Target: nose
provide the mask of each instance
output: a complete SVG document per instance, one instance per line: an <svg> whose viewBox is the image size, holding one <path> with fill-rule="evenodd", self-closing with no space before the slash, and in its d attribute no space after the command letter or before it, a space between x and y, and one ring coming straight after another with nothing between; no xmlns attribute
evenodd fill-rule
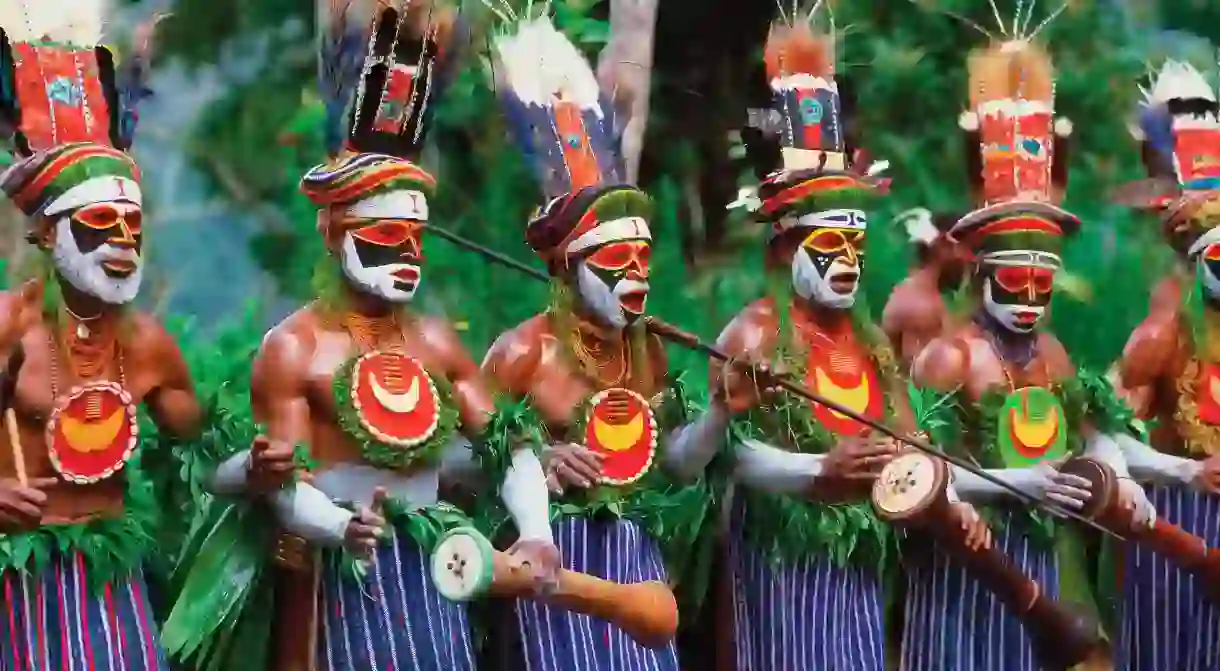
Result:
<svg viewBox="0 0 1220 671"><path fill-rule="evenodd" d="M849 245L844 248L844 252L843 256L844 260L848 265L853 267L858 265L858 254L854 247Z"/></svg>
<svg viewBox="0 0 1220 671"><path fill-rule="evenodd" d="M117 231L108 241L109 245L121 248L134 249L137 245L137 239L131 228L124 220L120 220L117 226Z"/></svg>
<svg viewBox="0 0 1220 671"><path fill-rule="evenodd" d="M631 280L644 281L648 280L649 270L647 264L637 256L628 266L626 274L626 278Z"/></svg>

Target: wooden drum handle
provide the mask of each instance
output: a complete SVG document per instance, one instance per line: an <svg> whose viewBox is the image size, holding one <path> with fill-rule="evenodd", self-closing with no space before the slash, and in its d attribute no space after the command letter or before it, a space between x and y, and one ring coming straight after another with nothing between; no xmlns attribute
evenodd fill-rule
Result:
<svg viewBox="0 0 1220 671"><path fill-rule="evenodd" d="M557 585L553 591L538 598L563 609L584 614L612 623L641 645L650 648L659 648L668 644L675 638L679 616L676 600L670 588L662 582L652 581L624 584L602 579L588 574L560 569L557 574ZM495 551L493 561L493 581L490 593L500 596L523 598L535 598L532 578L527 567L519 565L504 552Z"/></svg>

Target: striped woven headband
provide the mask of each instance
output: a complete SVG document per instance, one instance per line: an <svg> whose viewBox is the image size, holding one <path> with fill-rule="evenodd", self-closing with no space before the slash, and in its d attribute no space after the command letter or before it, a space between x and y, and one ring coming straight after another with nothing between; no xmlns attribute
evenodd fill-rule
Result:
<svg viewBox="0 0 1220 671"><path fill-rule="evenodd" d="M75 143L56 147L13 166L3 179L3 190L27 216L37 216L49 205L76 187L97 179L112 177L115 184L127 184L131 192L124 194L121 188L115 197L126 196L137 202L140 196L138 186L140 175L138 167L132 158L122 151L110 146L92 143Z"/></svg>
<svg viewBox="0 0 1220 671"><path fill-rule="evenodd" d="M430 192L434 189L436 182L434 177L414 163L390 155L363 153L314 167L306 173L301 181L300 188L313 203L321 207L355 202L376 194L412 187Z"/></svg>

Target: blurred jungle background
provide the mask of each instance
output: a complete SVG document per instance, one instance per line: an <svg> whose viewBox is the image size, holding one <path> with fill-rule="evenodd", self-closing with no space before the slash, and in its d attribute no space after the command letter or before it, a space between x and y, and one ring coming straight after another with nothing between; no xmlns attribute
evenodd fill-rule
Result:
<svg viewBox="0 0 1220 671"><path fill-rule="evenodd" d="M912 253L892 215L913 206L948 211L969 206L962 143L956 121L965 98L966 51L986 40L971 22L994 34L1028 13L1030 30L1062 8L1061 13L1040 32L1052 51L1058 74L1057 111L1075 121L1068 206L1086 222L1065 260L1077 280L1074 292L1057 295L1053 327L1080 363L1103 368L1117 355L1130 330L1146 310L1149 286L1171 267L1153 223L1107 202L1111 188L1142 175L1137 146L1126 130L1142 76L1165 56L1189 60L1214 75L1220 34L1220 3L1203 0L1071 0L997 0L998 18L986 0L827 0L839 34L840 69L855 88L862 143L876 156L891 161L892 195L873 216L865 276L868 297L875 312L907 269ZM320 105L315 91L314 0L120 0L110 30L113 44L123 45L132 26L155 10L173 12L158 28L154 98L142 109L136 153L146 176L150 275L142 301L169 321L181 336L204 397L241 412L250 359L265 329L310 297L310 274L321 252L312 209L296 188L301 173L322 159ZM639 179L658 202L651 311L709 339L763 288L760 227L727 206L752 179L739 140L769 21L781 10L769 0L573 0L553 0L555 20L594 59L611 38L612 11L635 13L627 37L655 41L652 68L646 69L649 111ZM464 8L475 25L474 46L438 112L425 162L439 177L442 190L432 218L449 229L533 265L521 233L538 193L518 153L509 145L488 82L485 27L494 16L484 5L468 0ZM547 288L434 237L427 240L422 307L456 322L477 359L497 334L542 308ZM5 216L2 255L12 268L25 252L19 217ZM689 353L673 352L678 365L693 369L692 381L702 382L704 363Z"/></svg>

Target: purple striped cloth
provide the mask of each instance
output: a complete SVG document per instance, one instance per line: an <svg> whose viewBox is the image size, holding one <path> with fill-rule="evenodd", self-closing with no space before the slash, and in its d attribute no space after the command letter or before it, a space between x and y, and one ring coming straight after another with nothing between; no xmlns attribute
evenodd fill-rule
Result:
<svg viewBox="0 0 1220 671"><path fill-rule="evenodd" d="M408 535L398 534L391 541L380 544L362 582L345 575L339 553L328 552L325 560L321 594L321 618L322 634L319 638L319 668L323 671L471 671L475 668L474 651L465 606L445 599L435 589L429 571L429 558Z"/></svg>
<svg viewBox="0 0 1220 671"><path fill-rule="evenodd" d="M1213 671L1220 668L1220 609L1205 599L1194 577L1145 547L1133 543L1126 546L1122 591L1121 623L1116 649L1116 668L1120 671ZM1220 496L1202 493L1177 486L1159 486L1146 489L1150 501L1162 518L1203 539L1209 547L1220 547Z"/></svg>
<svg viewBox="0 0 1220 671"><path fill-rule="evenodd" d="M901 665L902 671L1041 671L1029 639L1021 622L983 586L946 555L932 548L911 547L909 566ZM1017 568L1042 585L1045 594L1057 599L1059 592L1058 563L1051 548L1030 537L1029 520L1022 510L1003 510L998 524L992 526L995 543L1012 561Z"/></svg>
<svg viewBox="0 0 1220 671"><path fill-rule="evenodd" d="M644 648L608 622L550 607L532 600L518 600L516 608L525 671L679 671L676 649L673 643L661 649ZM563 558L565 568L622 583L667 579L660 552L654 540L634 523L623 519L591 520L579 517L564 517L552 524L555 540Z"/></svg>
<svg viewBox="0 0 1220 671"><path fill-rule="evenodd" d="M125 580L105 585L96 590L87 584L85 559L78 552L68 555L56 554L46 569L35 575L9 570L2 574L0 621L0 671L169 671L161 648L142 573L137 572Z"/></svg>
<svg viewBox="0 0 1220 671"><path fill-rule="evenodd" d="M884 594L876 568L852 564L842 568L825 553L812 553L797 561L779 558L753 546L741 536L745 503L735 506L730 547L734 609L734 634L738 671L885 671Z"/></svg>

